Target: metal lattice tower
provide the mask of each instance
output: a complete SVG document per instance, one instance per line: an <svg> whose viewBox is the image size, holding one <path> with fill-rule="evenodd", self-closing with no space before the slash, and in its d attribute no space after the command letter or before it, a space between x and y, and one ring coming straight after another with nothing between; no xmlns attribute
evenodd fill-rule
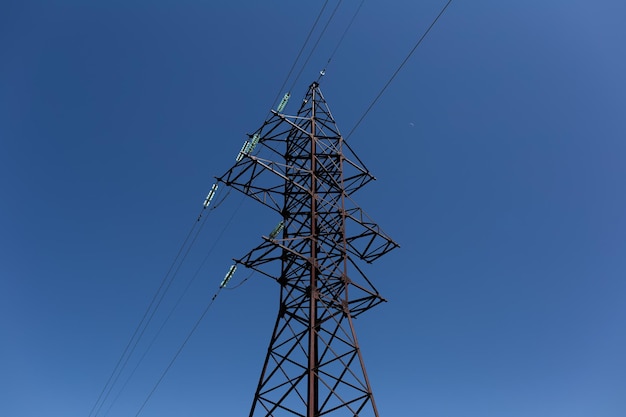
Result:
<svg viewBox="0 0 626 417"><path fill-rule="evenodd" d="M311 417L330 416L361 417L379 417L353 325L353 319L384 300L356 264L356 260L371 262L398 246L353 202L350 195L374 179L343 139L316 81L309 88L296 115L282 114L284 103L272 115L244 144L235 165L218 180L278 212L283 219L260 245L236 262L274 279L280 284L280 301L278 314L249 416L281 417L294 416Z"/></svg>

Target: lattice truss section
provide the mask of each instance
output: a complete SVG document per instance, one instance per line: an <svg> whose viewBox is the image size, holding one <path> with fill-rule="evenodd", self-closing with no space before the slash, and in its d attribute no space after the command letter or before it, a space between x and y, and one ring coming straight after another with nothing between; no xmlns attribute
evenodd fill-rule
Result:
<svg viewBox="0 0 626 417"><path fill-rule="evenodd" d="M355 263L357 259L372 262L398 246L351 200L350 195L371 181L373 177L343 140L317 82L312 83L295 116L275 112L244 144L235 165L218 180L260 202L278 213L283 218L275 230L258 246L236 261L276 280L280 285L280 307L250 415L255 416L378 416L353 326L352 319L384 300Z"/></svg>

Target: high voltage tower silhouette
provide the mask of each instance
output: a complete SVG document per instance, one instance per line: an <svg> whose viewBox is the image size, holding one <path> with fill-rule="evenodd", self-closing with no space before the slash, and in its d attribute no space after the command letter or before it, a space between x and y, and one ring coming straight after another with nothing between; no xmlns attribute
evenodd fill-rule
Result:
<svg viewBox="0 0 626 417"><path fill-rule="evenodd" d="M385 301L357 265L357 261L372 262L398 246L353 201L349 196L374 179L343 139L318 84L314 82L310 86L296 115L282 114L288 95L263 125L244 144L233 167L217 180L241 192L277 212L283 218L261 244L239 259L237 263L274 279L281 287L278 313L249 416L254 417L300 416L304 417L335 416L356 417L379 416L352 321L367 310Z"/></svg>
<svg viewBox="0 0 626 417"><path fill-rule="evenodd" d="M278 314L250 412L249 417L321 417L379 417L352 321L369 309L385 301L359 267L356 261L372 262L399 246L351 200L351 195L375 179L341 136L317 82L312 82L295 116L283 113L291 93L286 94L276 110L244 143L233 166L218 181L254 199L278 213L283 218L262 243L231 266L216 292L136 413L138 417L220 293L225 288L239 264L276 280L281 287ZM97 417L127 365L208 217L201 218L221 205L231 192L220 198L216 182L204 201L203 207L106 382L88 416ZM346 138L352 135L452 2L448 0L444 6L360 117ZM181 295L106 411L106 416L182 299ZM328 4L327 0L322 7L280 90L284 88ZM292 83L294 87L341 2L339 1ZM330 63L362 6L362 1L325 64ZM199 268L187 285L184 294L199 272ZM213 199L219 200L209 208ZM325 74L325 66L318 80Z"/></svg>

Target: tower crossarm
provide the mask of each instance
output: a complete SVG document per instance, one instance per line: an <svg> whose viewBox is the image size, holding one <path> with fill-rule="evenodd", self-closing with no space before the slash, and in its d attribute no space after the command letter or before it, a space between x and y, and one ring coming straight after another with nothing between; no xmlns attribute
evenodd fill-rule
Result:
<svg viewBox="0 0 626 417"><path fill-rule="evenodd" d="M351 232L346 234L347 250L364 261L371 263L399 246L396 242L386 235L378 225L372 221L368 220L367 216L358 208L346 210L346 220L351 220L348 222L348 227Z"/></svg>
<svg viewBox="0 0 626 417"><path fill-rule="evenodd" d="M350 256L346 253L345 258L340 253L337 259L345 259L349 263L351 271L348 277L347 271L339 269L339 264L334 258L332 253L321 251L320 258L319 273L327 278L325 292L334 300L334 304L343 306L342 309L353 317L355 317L386 300L380 295L371 282ZM284 274L285 270L306 270L310 260L307 255L299 252L296 248L306 245L307 238L298 237L282 239L273 239L263 236L264 241L242 257L234 260L238 263L278 282L282 285L293 285L290 274ZM286 269L281 270L275 269L276 261L287 259L291 262ZM342 299L343 285L348 285L352 288L350 299ZM329 286L338 285L336 293ZM293 267L300 264L300 268ZM294 277L299 275L295 272Z"/></svg>
<svg viewBox="0 0 626 417"><path fill-rule="evenodd" d="M217 180L232 188L245 194L273 210L280 213L283 209L284 182L289 182L304 193L309 193L308 189L291 178L286 175L287 170L295 171L299 168L249 155L245 155L243 160L230 169L222 176L217 178ZM283 181L276 181L278 179Z"/></svg>

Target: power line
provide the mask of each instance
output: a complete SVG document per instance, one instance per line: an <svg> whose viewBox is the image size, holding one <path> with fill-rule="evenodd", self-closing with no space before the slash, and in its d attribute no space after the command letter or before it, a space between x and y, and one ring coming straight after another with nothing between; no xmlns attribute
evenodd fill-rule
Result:
<svg viewBox="0 0 626 417"><path fill-rule="evenodd" d="M319 82L321 78L325 73L329 65L346 36L360 11L363 5L365 0L361 0L361 1L357 9L353 15L349 23L343 33L334 49L328 59L324 67L319 76L317 81Z"/></svg>
<svg viewBox="0 0 626 417"><path fill-rule="evenodd" d="M240 287L244 284L253 276L256 271L253 270L249 275L245 277L242 281L234 286L230 287L223 287L224 290L234 290Z"/></svg>
<svg viewBox="0 0 626 417"><path fill-rule="evenodd" d="M189 245L187 244L198 224L207 205L205 205L194 222L178 251L167 272L160 283L152 299L129 341L122 353L90 412L88 417L96 417L99 413L108 398L129 360L150 323L177 274L189 253L208 218L208 214L204 219L200 225ZM179 263L178 261L186 246L187 249ZM218 206L214 206L208 211L210 212ZM177 263L178 267L174 270ZM171 275L173 269L175 272Z"/></svg>
<svg viewBox="0 0 626 417"><path fill-rule="evenodd" d="M179 348L170 362L162 373L158 380L148 395L135 415L135 417L139 416L139 415L158 387L188 342L213 304L215 300L221 291L223 287L221 285L213 296L208 304Z"/></svg>
<svg viewBox="0 0 626 417"><path fill-rule="evenodd" d="M117 401L129 382L132 378L140 365L156 341L161 332L173 314L180 304L183 298L199 274L204 265L230 225L244 202L244 197L242 196L241 200L220 232L213 244L209 249L199 266L172 308L149 344L114 399L112 401L104 415L106 417L113 406ZM222 200L213 207L214 210L225 200ZM228 193L224 198L225 199L230 192L230 189ZM231 290L235 288L227 288Z"/></svg>
<svg viewBox="0 0 626 417"><path fill-rule="evenodd" d="M124 349L113 370L106 382L91 410L88 417L91 417L98 406L98 412L102 406L101 403L99 408L98 405L114 376L117 372L133 341L137 335L148 315L167 280L168 277L177 261L197 225L197 221L194 222L178 252L167 272L163 278L144 314L135 329L129 341ZM106 397L102 402L106 401Z"/></svg>
<svg viewBox="0 0 626 417"><path fill-rule="evenodd" d="M328 0L326 0L323 5L321 9L302 46L291 67L276 96L272 102L271 107L278 101L278 99L283 92L283 90L295 68L297 63L300 58L318 23L328 3Z"/></svg>
<svg viewBox="0 0 626 417"><path fill-rule="evenodd" d="M452 0L448 0L447 2L436 17L431 23L426 30L421 36L408 54L383 87L378 94L370 104L349 133L346 137L346 139L350 137L360 124L367 115L372 108L388 87L395 78L400 71L434 26L440 18L444 13L450 4L451 4Z"/></svg>
<svg viewBox="0 0 626 417"><path fill-rule="evenodd" d="M196 232L190 244L174 272L171 276L165 288L161 293L161 295L139 334L126 358L109 388L99 407L94 415L96 417L99 413L110 394L133 354L138 344L142 338L155 315L177 274L188 255L204 225L208 217L205 218L200 227Z"/></svg>
<svg viewBox="0 0 626 417"><path fill-rule="evenodd" d="M326 30L333 19L336 13L342 2L342 0L339 0L332 13L318 37L307 57L299 72L293 82L289 90L292 91L300 77L302 73L306 67L310 59L317 47Z"/></svg>

